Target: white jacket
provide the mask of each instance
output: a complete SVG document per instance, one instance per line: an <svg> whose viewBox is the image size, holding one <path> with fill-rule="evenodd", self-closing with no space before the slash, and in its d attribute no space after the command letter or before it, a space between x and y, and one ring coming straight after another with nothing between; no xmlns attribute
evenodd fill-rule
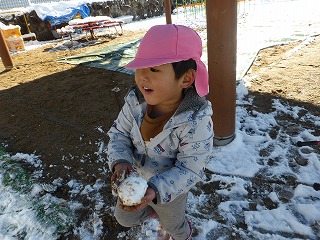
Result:
<svg viewBox="0 0 320 240"><path fill-rule="evenodd" d="M147 104L144 99L142 94L135 85L129 92L125 99L125 103L118 117L108 132L110 139L107 150L109 166L112 172L114 165L120 162L129 162L138 173L148 181L148 185L155 190L157 197L157 204L161 204L169 202L173 200L182 193L187 193L194 185L205 177L204 172L207 163L210 159L213 146L213 125L211 117L213 113L211 103L203 98L198 96L194 88L190 88L185 91L185 96L175 113L169 120L164 127L163 131L156 136L146 145L141 135L140 128L142 121L146 111Z"/></svg>

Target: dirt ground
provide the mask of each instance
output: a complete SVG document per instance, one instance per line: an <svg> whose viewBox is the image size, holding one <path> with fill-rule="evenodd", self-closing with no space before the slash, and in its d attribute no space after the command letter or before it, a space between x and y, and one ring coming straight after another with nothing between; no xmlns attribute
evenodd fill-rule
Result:
<svg viewBox="0 0 320 240"><path fill-rule="evenodd" d="M105 70L55 62L59 58L71 56L96 49L106 45L126 42L139 37L144 33L126 31L124 35L115 38L107 36L99 38L96 44L87 47L71 50L53 52L49 51L56 43L33 50L12 55L15 68L9 71L4 71L4 66L0 66L1 75L0 82L1 107L2 111L0 121L0 142L5 145L8 152L14 152L34 153L41 156L46 166L59 163L63 156L73 156L72 158L87 155L88 161L93 161L92 156L97 149L96 143L101 140L106 140L104 131L108 130L122 105L124 96L130 86L134 84L133 76ZM120 91L116 93L111 90L116 87L120 87ZM78 165L78 158L75 162L77 169L84 167ZM93 169L87 169L88 173L93 174ZM53 179L57 177L54 173L50 173ZM86 169L89 165L85 163Z"/></svg>
<svg viewBox="0 0 320 240"><path fill-rule="evenodd" d="M43 173L40 181L50 183L55 179L61 178L65 184L72 179L77 179L90 184L95 183L99 179L108 182L109 178L106 165L96 152L101 142L108 142L106 134L123 103L123 98L129 88L134 82L133 76L105 70L56 62L57 59L93 50L109 44L126 42L143 35L143 32L126 32L117 38L101 37L100 43L80 49L55 52L48 51L52 46L47 46L13 55L15 68L7 72L0 63L0 143L6 151L14 154L18 152L38 155L43 163ZM254 98L253 104L247 108L265 112L271 112L271 99L278 98L292 105L301 106L316 116L320 116L320 98L319 94L320 78L320 36L308 45L304 45L300 42L284 45L271 47L260 51L246 77L251 83L249 90L249 96ZM103 220L107 229L105 239L115 239L116 234L122 229L106 213ZM90 207L93 203L90 199L79 196L75 200L82 202L87 208L79 213L79 224L90 215L95 207ZM71 199L68 187L64 185L54 195L66 199ZM105 197L105 201L111 205L112 199L109 186L102 189ZM284 126L288 120L294 125L289 115L282 118ZM316 136L320 136L320 131L311 125ZM116 87L120 87L119 93L111 90ZM32 166L25 166L32 172ZM276 129L274 135L277 135Z"/></svg>
<svg viewBox="0 0 320 240"><path fill-rule="evenodd" d="M320 104L319 90L320 82L320 58L318 54L320 53L320 38L319 36L309 45L305 46L305 42L297 42L290 44L271 47L260 51L247 75L248 79L251 79L252 85L249 89L252 91L274 95L285 99L299 101L297 102L312 104L316 106L316 109Z"/></svg>

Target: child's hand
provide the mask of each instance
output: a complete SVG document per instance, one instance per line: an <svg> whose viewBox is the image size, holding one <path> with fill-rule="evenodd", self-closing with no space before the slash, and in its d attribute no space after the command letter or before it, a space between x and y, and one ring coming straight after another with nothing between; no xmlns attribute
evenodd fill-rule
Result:
<svg viewBox="0 0 320 240"><path fill-rule="evenodd" d="M127 163L119 163L114 166L114 172L112 176L111 177L111 181L112 191L113 195L117 196L117 189L120 183L132 172L133 172L133 168L132 168L131 164Z"/></svg>
<svg viewBox="0 0 320 240"><path fill-rule="evenodd" d="M120 206L120 208L124 210L125 211L129 212L133 212L138 211L146 207L150 201L151 202L155 197L156 199L156 194L154 190L152 188L148 187L146 191L146 192L145 196L141 199L141 203L137 205L133 206L124 206L121 202ZM120 203L121 201L121 199L120 198Z"/></svg>
<svg viewBox="0 0 320 240"><path fill-rule="evenodd" d="M117 179L124 178L130 175L130 173L134 171L131 165L132 164L126 163L119 163L114 166L114 172L112 176L111 177L111 181L113 182L117 180Z"/></svg>

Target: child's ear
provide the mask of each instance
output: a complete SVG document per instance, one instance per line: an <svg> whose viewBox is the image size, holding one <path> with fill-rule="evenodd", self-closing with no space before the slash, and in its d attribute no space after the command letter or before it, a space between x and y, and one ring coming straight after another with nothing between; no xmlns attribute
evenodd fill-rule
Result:
<svg viewBox="0 0 320 240"><path fill-rule="evenodd" d="M187 88L192 85L195 79L196 72L194 71L196 70L190 69L183 75L182 84L182 88Z"/></svg>

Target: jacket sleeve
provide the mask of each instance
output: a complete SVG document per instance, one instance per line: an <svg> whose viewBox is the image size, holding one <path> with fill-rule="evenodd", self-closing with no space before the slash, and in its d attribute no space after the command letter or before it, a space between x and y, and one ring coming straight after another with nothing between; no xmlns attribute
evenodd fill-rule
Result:
<svg viewBox="0 0 320 240"><path fill-rule="evenodd" d="M211 116L204 116L198 117L197 120L187 125L184 129L180 130L179 138L180 138L179 150L176 161L175 166L168 170L151 178L148 183L155 191L157 196L156 203L161 204L166 203L171 201L181 194L186 193L198 182L205 179L204 170L208 161L210 160L213 147L213 126Z"/></svg>
<svg viewBox="0 0 320 240"><path fill-rule="evenodd" d="M110 129L107 133L110 139L107 148L107 153L109 169L113 172L114 165L120 162L127 162L132 163L133 144L130 137L130 133L132 129L133 123L133 118L129 110L129 104L125 103L119 114L117 118Z"/></svg>

